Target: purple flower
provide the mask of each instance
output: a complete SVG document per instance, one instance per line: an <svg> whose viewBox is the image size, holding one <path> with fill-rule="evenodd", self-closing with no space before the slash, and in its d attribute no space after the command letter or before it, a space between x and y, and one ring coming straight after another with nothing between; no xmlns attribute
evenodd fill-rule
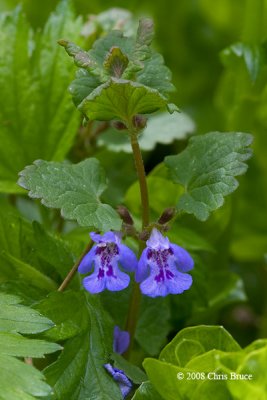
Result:
<svg viewBox="0 0 267 400"><path fill-rule="evenodd" d="M184 273L193 269L194 262L189 253L184 249L175 244L171 243L168 238L163 236L158 230L154 228L148 241L146 242L147 246L143 252L139 261L136 273L136 281L141 283L140 288L142 293L150 297L165 296L169 294L179 294L188 289L189 289L192 284L192 279L191 275Z"/></svg>
<svg viewBox="0 0 267 400"><path fill-rule="evenodd" d="M113 378L113 379L119 383L119 386L124 400L127 395L128 395L131 390L132 386L132 382L130 380L125 374L123 371L114 367L110 364L109 363L104 365L105 368Z"/></svg>
<svg viewBox="0 0 267 400"><path fill-rule="evenodd" d="M119 291L124 289L129 285L130 277L119 269L119 264L127 271L131 272L136 270L137 266L137 259L134 253L126 245L122 244L119 234L110 231L102 235L91 232L90 236L96 244L92 248L84 257L79 265L78 270L82 274L91 272L94 265L94 272L83 280L83 284L86 290L92 293L99 293L106 289L113 291Z"/></svg>
<svg viewBox="0 0 267 400"><path fill-rule="evenodd" d="M119 354L123 354L127 349L129 347L130 339L130 335L128 331L123 331L117 326L115 326L114 331L113 347L113 351Z"/></svg>

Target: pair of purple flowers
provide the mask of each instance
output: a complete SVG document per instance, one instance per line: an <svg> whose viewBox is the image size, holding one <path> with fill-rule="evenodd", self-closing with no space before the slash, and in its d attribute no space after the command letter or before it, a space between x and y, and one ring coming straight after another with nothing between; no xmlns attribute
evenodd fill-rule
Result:
<svg viewBox="0 0 267 400"><path fill-rule="evenodd" d="M191 287L192 283L192 276L186 273L192 269L194 265L194 261L190 255L186 250L179 246L170 242L168 238L163 236L155 227L146 243L147 246L142 253L139 262L131 249L121 243L120 233L108 232L102 235L93 232L89 235L96 244L92 248L83 258L77 270L83 274L90 273L94 268L94 272L83 280L83 284L86 290L92 293L99 293L106 289L113 291L119 291L124 289L129 285L130 279L129 275L122 271L119 266L128 272L135 272L135 280L140 283L141 292L145 295L152 297L165 296L169 294L179 294Z"/></svg>

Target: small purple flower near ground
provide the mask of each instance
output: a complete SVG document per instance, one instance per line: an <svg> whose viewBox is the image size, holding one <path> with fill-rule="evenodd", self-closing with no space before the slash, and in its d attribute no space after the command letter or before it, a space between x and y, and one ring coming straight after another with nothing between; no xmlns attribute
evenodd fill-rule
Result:
<svg viewBox="0 0 267 400"><path fill-rule="evenodd" d="M130 335L128 331L123 331L117 326L115 326L113 336L114 334L113 345L113 351L119 354L123 354L127 349L129 347L130 339Z"/></svg>
<svg viewBox="0 0 267 400"><path fill-rule="evenodd" d="M119 383L119 385L123 398L124 399L130 392L132 387L132 383L128 377L127 377L123 371L114 367L110 364L105 364L104 366L107 371L108 371L115 381Z"/></svg>
<svg viewBox="0 0 267 400"><path fill-rule="evenodd" d="M99 293L106 289L113 291L119 291L124 289L129 285L130 277L119 269L119 263L127 272L132 272L136 270L137 266L137 259L134 253L125 245L121 243L121 239L119 233L115 233L110 231L102 235L92 232L90 234L91 239L96 243L88 253L83 258L78 268L78 272L83 274L88 273L94 268L94 272L83 280L83 285L88 292L95 293Z"/></svg>
<svg viewBox="0 0 267 400"><path fill-rule="evenodd" d="M143 252L139 261L136 273L136 281L141 282L140 286L141 292L145 295L152 297L165 296L169 294L179 294L191 287L192 283L192 276L186 273L192 269L194 265L194 261L190 255L186 250L179 246L170 242L168 238L163 236L158 230L154 228L148 241L146 242L147 246Z"/></svg>
<svg viewBox="0 0 267 400"><path fill-rule="evenodd" d="M130 392L133 385L131 381L122 370L116 368L109 363L103 365L106 369L116 382L118 382L123 398L124 399ZM127 349L129 345L130 339L130 335L128 331L123 331L117 326L115 326L113 335L113 351L119 354L124 353Z"/></svg>

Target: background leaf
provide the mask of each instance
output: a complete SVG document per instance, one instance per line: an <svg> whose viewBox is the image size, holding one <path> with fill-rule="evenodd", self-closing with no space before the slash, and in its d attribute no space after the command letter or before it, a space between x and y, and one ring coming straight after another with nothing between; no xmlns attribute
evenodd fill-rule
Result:
<svg viewBox="0 0 267 400"><path fill-rule="evenodd" d="M79 116L74 109L67 91L67 85L73 73L73 66L66 63L57 42L60 37L66 34L78 39L81 23L81 19L75 19L68 2L62 2L55 13L51 15L42 33L34 34L19 7L9 15L2 15L0 19L1 40L0 53L0 84L1 88L0 101L0 140L2 144L0 151L0 187L5 192L17 193L18 189L14 187L18 172L26 165L32 162L38 157L50 160L62 160L70 148L79 123Z"/></svg>

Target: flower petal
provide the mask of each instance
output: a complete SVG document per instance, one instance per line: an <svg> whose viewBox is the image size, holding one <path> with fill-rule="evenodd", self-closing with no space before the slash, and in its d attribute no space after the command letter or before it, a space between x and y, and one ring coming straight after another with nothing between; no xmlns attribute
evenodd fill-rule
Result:
<svg viewBox="0 0 267 400"><path fill-rule="evenodd" d="M124 244L120 244L119 246L118 244L119 250L119 260L118 260L123 268L128 271L132 272L136 270L137 268L138 261L134 252L125 245Z"/></svg>
<svg viewBox="0 0 267 400"><path fill-rule="evenodd" d="M93 294L102 292L106 288L105 279L103 278L99 279L98 277L98 273L96 272L94 272L94 273L87 277L83 279L83 285L86 290Z"/></svg>
<svg viewBox="0 0 267 400"><path fill-rule="evenodd" d="M142 282L140 286L140 289L143 294L153 298L161 296L164 297L169 294L167 287L164 282L160 283L159 283L155 280L155 276L151 275L148 278Z"/></svg>
<svg viewBox="0 0 267 400"><path fill-rule="evenodd" d="M142 293L150 297L154 297L163 296L163 297L169 294L180 294L187 290L191 287L192 283L192 279L191 275L183 273L176 271L171 272L175 272L173 278L169 279L165 278L165 281L157 282L153 273L145 280L141 283L140 288Z"/></svg>
<svg viewBox="0 0 267 400"><path fill-rule="evenodd" d="M124 399L130 392L132 387L132 383L130 380L123 371L118 369L114 367L110 364L104 364L105 369L106 369L113 378L113 379L119 383L119 385L123 398Z"/></svg>
<svg viewBox="0 0 267 400"><path fill-rule="evenodd" d="M167 289L169 294L180 294L187 290L191 287L193 280L191 275L185 273L181 273L177 271L176 270L174 278L166 281L166 283Z"/></svg>
<svg viewBox="0 0 267 400"><path fill-rule="evenodd" d="M116 267L114 274L114 275L106 277L106 288L111 291L119 291L124 289L127 287L128 287L130 281L130 277L126 274L122 272L117 268Z"/></svg>
<svg viewBox="0 0 267 400"><path fill-rule="evenodd" d="M130 339L130 335L128 331L124 331L122 330L117 326L115 326L113 336L114 334L113 345L113 351L119 354L123 354L127 349L129 347Z"/></svg>
<svg viewBox="0 0 267 400"><path fill-rule="evenodd" d="M91 250L84 256L80 263L78 268L78 272L83 274L86 273L90 272L93 266L93 263L95 255L96 246L93 246Z"/></svg>
<svg viewBox="0 0 267 400"><path fill-rule="evenodd" d="M135 278L136 282L140 282L147 278L148 275L150 270L148 263L147 252L148 252L148 248L145 248L142 253L137 266Z"/></svg>
<svg viewBox="0 0 267 400"><path fill-rule="evenodd" d="M150 238L148 239L146 243L149 248L157 250L161 249L165 249L169 248L170 243L168 237L164 237L158 230L154 228L152 231Z"/></svg>
<svg viewBox="0 0 267 400"><path fill-rule="evenodd" d="M173 250L175 258L175 264L180 271L182 272L186 272L191 270L194 266L194 261L190 254L183 248L175 244L171 244L170 247Z"/></svg>

